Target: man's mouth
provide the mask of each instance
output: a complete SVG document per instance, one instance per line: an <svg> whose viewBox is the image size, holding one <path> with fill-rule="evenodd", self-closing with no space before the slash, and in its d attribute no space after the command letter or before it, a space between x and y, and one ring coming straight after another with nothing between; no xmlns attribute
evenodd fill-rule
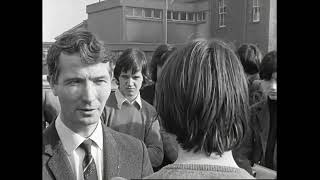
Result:
<svg viewBox="0 0 320 180"><path fill-rule="evenodd" d="M96 109L94 108L79 108L78 110L86 112L94 111Z"/></svg>
<svg viewBox="0 0 320 180"><path fill-rule="evenodd" d="M269 94L273 96L276 96L278 94L275 92L270 92Z"/></svg>

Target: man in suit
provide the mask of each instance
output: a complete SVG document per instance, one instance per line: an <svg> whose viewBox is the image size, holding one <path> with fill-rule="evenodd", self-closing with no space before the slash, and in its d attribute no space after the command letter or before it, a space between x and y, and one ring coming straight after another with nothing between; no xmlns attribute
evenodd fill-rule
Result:
<svg viewBox="0 0 320 180"><path fill-rule="evenodd" d="M48 79L53 93L60 100L61 111L56 119L43 133L43 150L42 154L43 164L43 168L42 173L43 179L56 180L74 179L81 180L94 179L99 180L110 179L113 177L122 177L130 179L135 178L143 178L153 172L147 150L145 145L142 141L130 136L112 130L104 125L100 120L100 116L111 91L112 70L109 61L105 58L103 44L97 40L93 34L87 31L76 31L64 35L55 42L49 49L47 59L49 71Z"/></svg>

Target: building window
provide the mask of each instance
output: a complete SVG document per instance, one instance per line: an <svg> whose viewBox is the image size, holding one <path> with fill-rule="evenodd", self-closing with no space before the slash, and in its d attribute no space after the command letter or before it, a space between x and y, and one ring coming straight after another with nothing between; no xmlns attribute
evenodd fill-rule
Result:
<svg viewBox="0 0 320 180"><path fill-rule="evenodd" d="M185 22L186 18L186 12L180 12L180 20L184 20Z"/></svg>
<svg viewBox="0 0 320 180"><path fill-rule="evenodd" d="M154 18L162 19L160 18L162 18L161 14L162 16L162 11L157 9L155 9L154 12Z"/></svg>
<svg viewBox="0 0 320 180"><path fill-rule="evenodd" d="M147 18L152 18L152 9L146 8L143 9L144 13L144 17Z"/></svg>
<svg viewBox="0 0 320 180"><path fill-rule="evenodd" d="M225 20L226 10L225 1L223 0L218 0L218 19L219 27L223 27L227 26L225 24Z"/></svg>
<svg viewBox="0 0 320 180"><path fill-rule="evenodd" d="M197 21L202 21L202 13L201 12L197 12Z"/></svg>
<svg viewBox="0 0 320 180"><path fill-rule="evenodd" d="M173 19L175 20L179 20L179 12L175 11L171 14L173 14Z"/></svg>
<svg viewBox="0 0 320 180"><path fill-rule="evenodd" d="M126 16L133 16L133 7L126 7Z"/></svg>
<svg viewBox="0 0 320 180"><path fill-rule="evenodd" d="M205 21L206 19L206 11L204 11L202 12L203 16L202 14L202 20Z"/></svg>
<svg viewBox="0 0 320 180"><path fill-rule="evenodd" d="M253 0L253 22L259 22L260 20L260 5L259 0Z"/></svg>
<svg viewBox="0 0 320 180"><path fill-rule="evenodd" d="M134 8L133 16L134 15L136 17L142 17L142 8Z"/></svg>
<svg viewBox="0 0 320 180"><path fill-rule="evenodd" d="M187 15L187 20L190 21L194 21L194 13L192 12L188 12Z"/></svg>
<svg viewBox="0 0 320 180"><path fill-rule="evenodd" d="M172 11L167 11L167 19L170 19L171 21L172 17Z"/></svg>
<svg viewBox="0 0 320 180"><path fill-rule="evenodd" d="M147 18L152 18L152 9L146 8L143 9L144 15L144 17Z"/></svg>

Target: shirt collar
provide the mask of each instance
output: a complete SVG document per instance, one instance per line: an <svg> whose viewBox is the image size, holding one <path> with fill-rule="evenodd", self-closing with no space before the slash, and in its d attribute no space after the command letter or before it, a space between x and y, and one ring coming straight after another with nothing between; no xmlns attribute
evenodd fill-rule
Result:
<svg viewBox="0 0 320 180"><path fill-rule="evenodd" d="M115 92L115 94L117 102L118 107L120 110L122 105L125 101L126 102L130 104L132 104L136 103L138 105L137 109L138 107L138 110L140 110L142 106L141 97L140 98L140 93L138 93L137 97L135 99L132 103L130 103L130 101L125 98L119 90L118 88Z"/></svg>
<svg viewBox="0 0 320 180"><path fill-rule="evenodd" d="M78 134L74 132L65 125L62 121L59 114L56 120L56 121L55 125L59 136L65 149L69 156L84 140L86 140L87 139ZM103 136L101 122L99 122L97 127L94 131L89 138L102 150L103 144Z"/></svg>

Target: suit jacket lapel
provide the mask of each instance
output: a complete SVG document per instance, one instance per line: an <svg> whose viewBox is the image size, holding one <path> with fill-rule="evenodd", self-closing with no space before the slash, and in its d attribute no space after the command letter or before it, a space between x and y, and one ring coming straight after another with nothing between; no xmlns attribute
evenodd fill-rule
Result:
<svg viewBox="0 0 320 180"><path fill-rule="evenodd" d="M73 179L75 180L76 178L73 172L69 161L67 157L67 152L66 152L58 135L55 126L55 122L54 122L48 127L47 132L47 136L45 136L47 140L44 145L45 147L45 153L51 156L48 160L48 166L57 180Z"/></svg>
<svg viewBox="0 0 320 180"><path fill-rule="evenodd" d="M120 158L116 143L114 138L110 132L109 133L109 128L107 128L102 122L103 136L103 155L104 159L103 162L104 170L103 179L106 180L111 178L112 177L119 176L119 164Z"/></svg>

